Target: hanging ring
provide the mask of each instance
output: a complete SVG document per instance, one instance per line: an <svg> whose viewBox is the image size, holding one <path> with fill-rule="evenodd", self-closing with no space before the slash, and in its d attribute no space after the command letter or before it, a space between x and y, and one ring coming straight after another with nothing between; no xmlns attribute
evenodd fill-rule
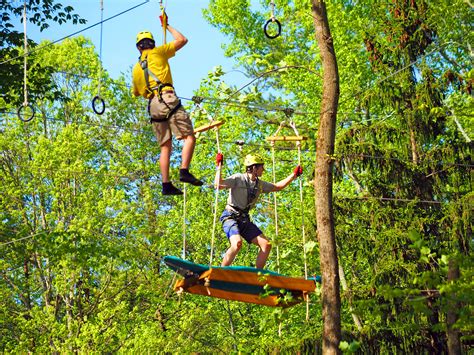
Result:
<svg viewBox="0 0 474 355"><path fill-rule="evenodd" d="M30 121L34 118L35 114L35 110L32 104L31 103L27 103L25 104L24 104L18 108L17 113L19 119L24 122L28 122ZM23 118L22 116L22 112L24 108L25 108L28 107L31 109L31 115L27 117Z"/></svg>
<svg viewBox="0 0 474 355"><path fill-rule="evenodd" d="M272 39L274 39L281 35L281 28L282 28L280 23L276 18L272 17L265 23L264 28L264 32L267 38ZM270 35L268 32L268 27L270 23L276 23L277 27L277 31L276 34Z"/></svg>
<svg viewBox="0 0 474 355"><path fill-rule="evenodd" d="M98 95L94 97L92 101L92 107L95 113L99 115L102 115L105 111L105 103L103 99L99 96ZM97 101L100 101L101 105L100 109L99 110L96 106Z"/></svg>

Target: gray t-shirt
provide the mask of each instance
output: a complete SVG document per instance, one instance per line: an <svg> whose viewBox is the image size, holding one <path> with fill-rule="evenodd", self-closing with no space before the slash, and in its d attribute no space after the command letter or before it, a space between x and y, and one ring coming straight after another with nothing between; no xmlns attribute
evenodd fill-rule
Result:
<svg viewBox="0 0 474 355"><path fill-rule="evenodd" d="M275 190L275 185L258 179L252 182L246 173L236 173L222 181L231 188L228 196L226 208L230 208L235 207L241 210L245 210L248 206L252 208L257 200L260 193L268 193ZM249 195L255 195L255 198L249 199Z"/></svg>

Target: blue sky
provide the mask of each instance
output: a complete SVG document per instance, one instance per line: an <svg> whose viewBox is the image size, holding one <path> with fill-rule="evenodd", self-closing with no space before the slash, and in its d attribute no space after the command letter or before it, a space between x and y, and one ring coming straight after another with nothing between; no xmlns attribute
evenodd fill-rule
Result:
<svg viewBox="0 0 474 355"><path fill-rule="evenodd" d="M229 59L224 57L221 46L226 40L218 31L207 23L202 15L202 9L208 6L208 0L164 0L170 24L186 36L189 40L188 44L180 50L170 62L175 86L179 96L190 98L199 86L201 80L216 66L221 65L226 72L233 69L233 62ZM149 30L154 34L157 44L162 43L162 30L158 17L160 13L159 0L150 1L120 16L105 22L102 29L102 56L103 68L108 71L112 78L116 78L122 73L129 77L130 68L137 60L139 54L135 46L136 34L143 30ZM68 24L58 25L52 22L47 30L40 32L36 26L29 24L27 30L28 37L38 42L45 39L53 41L73 33L101 21L101 0L61 0L62 5L71 5L80 16L88 21L86 25L76 25ZM104 11L103 18L107 18L145 2L145 0L103 0ZM100 47L100 24L79 34L92 40L98 52ZM245 84L246 78L241 74L234 72L225 80L234 80L235 85ZM23 25L18 22L18 29L23 32ZM171 41L172 37L168 32L166 40Z"/></svg>

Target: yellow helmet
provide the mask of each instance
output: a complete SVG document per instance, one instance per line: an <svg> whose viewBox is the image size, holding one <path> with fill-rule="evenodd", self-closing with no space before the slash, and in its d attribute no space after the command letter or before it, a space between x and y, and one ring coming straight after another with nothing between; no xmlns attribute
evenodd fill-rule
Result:
<svg viewBox="0 0 474 355"><path fill-rule="evenodd" d="M249 154L245 157L244 162L244 164L246 167L258 164L264 164L264 160L263 159L260 155L256 154Z"/></svg>
<svg viewBox="0 0 474 355"><path fill-rule="evenodd" d="M152 33L148 31L142 31L137 34L136 40L136 44L138 44L141 40L146 39L150 39L154 41L154 39Z"/></svg>

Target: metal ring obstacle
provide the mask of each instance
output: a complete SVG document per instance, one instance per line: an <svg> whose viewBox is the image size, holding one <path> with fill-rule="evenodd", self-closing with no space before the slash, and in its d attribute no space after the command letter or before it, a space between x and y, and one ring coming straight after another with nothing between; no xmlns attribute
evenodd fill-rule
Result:
<svg viewBox="0 0 474 355"><path fill-rule="evenodd" d="M105 111L105 101L98 95L94 97L92 101L92 107L95 113L99 115L102 115ZM101 105L101 109L99 110L96 106L97 101L100 101Z"/></svg>
<svg viewBox="0 0 474 355"><path fill-rule="evenodd" d="M31 103L27 103L22 105L18 108L17 113L19 119L24 122L28 122L32 120L34 118L35 114L35 110L32 104ZM24 118L22 116L22 112L24 108L25 108L28 107L31 109L31 116Z"/></svg>
<svg viewBox="0 0 474 355"><path fill-rule="evenodd" d="M277 19L272 17L265 23L264 28L264 33L266 37L270 39L274 39L280 36L282 27L281 24ZM268 33L268 27L270 23L276 23L277 27L277 33L272 35Z"/></svg>

